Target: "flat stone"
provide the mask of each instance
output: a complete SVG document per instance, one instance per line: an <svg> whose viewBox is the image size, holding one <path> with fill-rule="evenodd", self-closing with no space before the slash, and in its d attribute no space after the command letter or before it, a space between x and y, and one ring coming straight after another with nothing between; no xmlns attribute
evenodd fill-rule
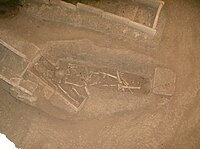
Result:
<svg viewBox="0 0 200 149"><path fill-rule="evenodd" d="M20 86L26 89L32 93L33 94L38 87L38 84L33 82L29 80L24 80L26 79L23 80L20 82Z"/></svg>
<svg viewBox="0 0 200 149"><path fill-rule="evenodd" d="M6 47L1 44L0 45L0 51L1 49L0 56L1 60L0 61L0 75L1 75L10 80L12 78L16 78L22 76L24 72L27 67L28 63L24 58L18 55Z"/></svg>
<svg viewBox="0 0 200 149"><path fill-rule="evenodd" d="M24 91L23 88L21 89L15 87L11 87L9 92L10 92L11 95L17 99L24 102L29 104L32 105L37 101L37 97L31 96Z"/></svg>
<svg viewBox="0 0 200 149"><path fill-rule="evenodd" d="M33 58L35 58L35 56L39 53L40 49L35 45L34 44L27 41L23 39L19 38L15 38L12 34L13 33L6 32L4 33L0 32L0 44L4 46L19 56L23 58L29 60L27 61L32 61Z"/></svg>
<svg viewBox="0 0 200 149"><path fill-rule="evenodd" d="M153 83L153 93L160 95L171 96L174 94L175 90L176 74L170 70L169 69L158 67L160 68L156 68L155 71Z"/></svg>

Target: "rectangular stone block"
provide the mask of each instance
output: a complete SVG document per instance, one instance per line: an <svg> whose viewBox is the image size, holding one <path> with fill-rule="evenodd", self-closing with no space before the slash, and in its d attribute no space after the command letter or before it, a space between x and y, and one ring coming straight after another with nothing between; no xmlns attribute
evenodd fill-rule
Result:
<svg viewBox="0 0 200 149"><path fill-rule="evenodd" d="M160 4L161 3L165 3L163 1L159 0L135 0L135 2L140 3L153 7L158 8Z"/></svg>
<svg viewBox="0 0 200 149"><path fill-rule="evenodd" d="M20 82L20 86L21 86L29 91L33 94L36 89L37 89L38 85L35 83L29 80L23 80Z"/></svg>
<svg viewBox="0 0 200 149"><path fill-rule="evenodd" d="M1 79L0 80L0 88L2 88L7 91L9 91L12 86L13 85L11 85L5 81Z"/></svg>
<svg viewBox="0 0 200 149"><path fill-rule="evenodd" d="M34 96L37 90L40 90L39 84L41 84L37 77L32 73L28 70L27 70L22 77L22 78L18 86L28 91L30 96Z"/></svg>
<svg viewBox="0 0 200 149"><path fill-rule="evenodd" d="M175 91L176 75L175 73L168 69L164 68L161 68L159 67L155 69L155 71L153 83L153 93L160 95L171 96L173 95Z"/></svg>
<svg viewBox="0 0 200 149"><path fill-rule="evenodd" d="M164 2L160 2L160 4L157 10L157 11L153 25L153 29L155 29L157 27L158 21L162 8L164 4Z"/></svg>
<svg viewBox="0 0 200 149"><path fill-rule="evenodd" d="M6 33L1 33L0 36L1 40L0 38L0 43L19 56L25 59L27 59L27 61L31 61L40 50L35 44L31 43L28 42L23 40L24 39L16 39L11 35L13 34L8 33L4 34Z"/></svg>
<svg viewBox="0 0 200 149"><path fill-rule="evenodd" d="M6 42L0 39L1 49L3 47L8 49L17 55L23 58L26 58L26 56L21 52L16 49L12 46Z"/></svg>
<svg viewBox="0 0 200 149"><path fill-rule="evenodd" d="M130 21L128 25L129 29L130 28L136 29L142 32L146 33L151 36L154 36L156 34L156 30L152 28L146 26L136 22Z"/></svg>
<svg viewBox="0 0 200 149"><path fill-rule="evenodd" d="M103 18L108 19L108 20L123 24L128 25L130 20L124 17L119 16L112 13L106 12L103 13Z"/></svg>
<svg viewBox="0 0 200 149"><path fill-rule="evenodd" d="M14 40L12 43L13 46L17 48L16 49L22 53L26 56L27 61L31 62L34 58L39 52L40 50L37 46L32 43L22 41Z"/></svg>
<svg viewBox="0 0 200 149"><path fill-rule="evenodd" d="M77 11L79 16L80 22L80 26L85 28L94 30L100 32L102 32L103 28L104 28L105 24L102 20L102 13L104 12L99 13L101 12L97 13L92 13L88 11L86 11L82 9L78 9Z"/></svg>
<svg viewBox="0 0 200 149"><path fill-rule="evenodd" d="M122 19L122 17L119 17L106 12L104 12L103 15L102 20L104 23L104 29L103 27L102 32L111 36L118 37L120 39L122 38L125 31L127 27L128 21L126 19Z"/></svg>
<svg viewBox="0 0 200 149"><path fill-rule="evenodd" d="M153 22L152 29L156 29L157 24L158 22L159 16L161 12L162 6L163 8L164 2L161 0L134 0L138 3L140 3L144 5L149 6L155 9L156 10L156 14Z"/></svg>
<svg viewBox="0 0 200 149"><path fill-rule="evenodd" d="M17 54L12 51L6 47L4 45L0 44L0 75L1 75L9 80L11 80L13 78L17 78L21 77L26 69L27 69L28 63L24 58Z"/></svg>
<svg viewBox="0 0 200 149"><path fill-rule="evenodd" d="M104 11L100 9L98 8L97 8L87 5L80 3L78 3L77 6L77 10L85 11L92 14L99 15L101 16L103 12Z"/></svg>
<svg viewBox="0 0 200 149"><path fill-rule="evenodd" d="M80 22L80 18L79 17L75 6L71 4L72 5L68 4L66 5L68 6L64 5L66 6L61 5L63 6L59 6L55 8L54 8L52 16L54 16L53 21L56 21L66 23L70 25L77 26L79 26Z"/></svg>

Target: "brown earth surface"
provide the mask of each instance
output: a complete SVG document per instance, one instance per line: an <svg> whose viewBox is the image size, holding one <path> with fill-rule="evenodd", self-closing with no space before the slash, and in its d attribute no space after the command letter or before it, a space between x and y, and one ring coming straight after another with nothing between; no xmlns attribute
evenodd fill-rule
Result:
<svg viewBox="0 0 200 149"><path fill-rule="evenodd" d="M92 95L81 110L75 115L66 117L61 115L59 119L36 108L30 106L12 97L9 93L0 88L0 132L5 134L19 147L23 149L33 149L38 148L50 149L97 148L101 149L108 148L119 149L123 148L132 149L166 149L170 148L183 149L196 149L200 148L200 105L199 101L200 97L200 68L200 53L198 49L200 48L200 2L197 0L179 0L175 1L171 0L165 0L165 4L163 10L167 20L159 46L153 50L147 50L135 48L132 43L110 37L90 30L68 26L65 24L36 19L25 13L23 9L17 14L11 17L3 17L0 20L0 34L11 36L17 39L24 39L35 44L41 49L45 43L50 41L63 40L89 39L99 47L105 47L115 49L123 49L149 56L172 70L177 74L176 91L174 95L170 98L163 97L152 94L145 95L136 94L136 95L117 93L112 90L108 90L91 88ZM57 110L56 112L65 115L62 111Z"/></svg>

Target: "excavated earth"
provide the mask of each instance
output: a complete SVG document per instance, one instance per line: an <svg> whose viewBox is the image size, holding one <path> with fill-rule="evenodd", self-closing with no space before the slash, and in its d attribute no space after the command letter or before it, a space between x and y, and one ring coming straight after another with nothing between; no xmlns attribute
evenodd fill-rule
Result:
<svg viewBox="0 0 200 149"><path fill-rule="evenodd" d="M91 86L82 92L85 96L88 95L89 97L79 111L75 113L70 112L61 108L55 107L48 101L38 95L38 100L36 106L32 106L21 101L13 97L5 88L3 82L0 82L0 133L6 134L8 138L14 142L17 147L24 149L33 149L37 148L46 149L87 149L85 148L110 149L166 149L170 148L181 149L196 149L200 148L200 71L200 53L198 49L200 48L200 2L197 0L165 0L165 4L158 25L163 26L156 42L153 46L147 46L151 43L145 44L134 44L139 41L126 40L105 34L93 30L66 24L66 23L50 20L31 13L39 5L43 8L53 8L54 6L41 5L28 0L29 4L19 9L18 13L7 12L5 17L2 12L0 22L0 39L1 39L16 47L23 49L31 57L33 53L29 53L29 43L33 44L40 49L44 57L53 64L57 64L64 69L69 63L74 66L78 74L74 73L77 76L82 73L91 72L97 72L103 75L104 80L95 85L91 85L97 82L99 76L95 75L93 82L89 82ZM154 76L154 69L157 68L166 68L172 71L176 74L176 78L175 91L172 96L156 95L152 90L152 80ZM121 90L112 85L116 85L116 80L111 79L107 76L113 74L117 77L118 71L122 72L127 81L134 80L133 85L142 87L138 90ZM110 1L100 2L94 2L90 4L106 10L114 11L114 7L120 7L115 5ZM122 0L123 6L117 14L124 16L131 17L128 7ZM81 80L77 77L70 79L76 82ZM51 78L50 83L57 83L55 78ZM39 76L40 77L44 74L43 70ZM23 47L21 43L27 43ZM84 0L85 3L90 3Z"/></svg>

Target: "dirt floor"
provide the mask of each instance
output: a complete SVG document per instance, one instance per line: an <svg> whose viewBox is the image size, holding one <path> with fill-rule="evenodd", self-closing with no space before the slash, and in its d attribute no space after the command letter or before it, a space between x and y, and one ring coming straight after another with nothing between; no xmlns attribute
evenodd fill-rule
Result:
<svg viewBox="0 0 200 149"><path fill-rule="evenodd" d="M0 87L0 132L3 133L19 147L23 149L33 149L37 148L46 149L74 149L80 148L84 149L88 148L109 149L130 149L166 149L170 148L181 149L200 149L200 108L200 53L198 49L200 48L200 2L197 0L165 0L165 4L163 10L167 20L159 46L153 50L145 50L135 48L132 43L121 40L90 30L68 26L65 24L36 19L24 13L23 8L18 14L10 15L7 17L1 17L0 22L0 33L5 34L18 39L24 39L35 44L39 47L43 47L44 44L50 41L65 40L90 39L96 46L117 49L122 49L132 51L133 55L137 52L142 55L150 56L158 62L174 71L177 75L176 90L175 94L170 98L163 97L152 94L137 94L133 96L129 93L123 94L109 90L90 88L93 93L82 109L75 115L65 117L65 113L54 111L60 113L60 118L48 114L36 108L30 106L14 98L7 92ZM127 61L124 65L129 64Z"/></svg>

